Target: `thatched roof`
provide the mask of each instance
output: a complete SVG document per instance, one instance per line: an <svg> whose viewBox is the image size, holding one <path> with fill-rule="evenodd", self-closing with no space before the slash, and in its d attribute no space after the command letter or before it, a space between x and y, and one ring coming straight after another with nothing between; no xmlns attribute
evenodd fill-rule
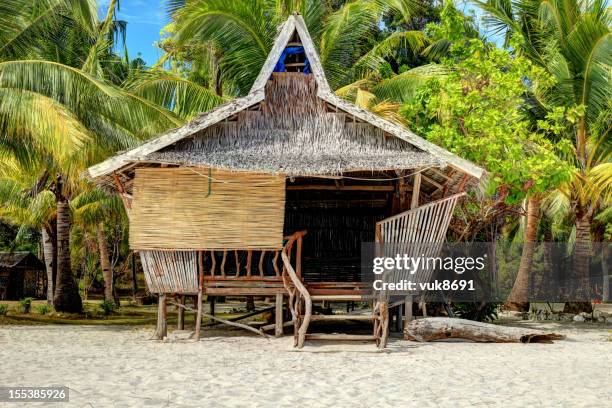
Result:
<svg viewBox="0 0 612 408"><path fill-rule="evenodd" d="M44 269L44 265L35 255L30 252L26 251L19 251L15 252L0 252L0 267L5 268L12 268L20 266L29 266L33 268L40 269Z"/></svg>
<svg viewBox="0 0 612 408"><path fill-rule="evenodd" d="M356 122L344 112L329 112L324 102L316 96L316 82L313 76L297 73L274 73L265 90L266 98L258 111L245 110L238 113L233 121L216 124L166 149L147 155L143 160L175 164L207 166L220 168L297 175L339 174L347 171L402 169L431 166L440 167L444 162L431 154L418 149L404 140L388 135L385 131L365 122Z"/></svg>
<svg viewBox="0 0 612 408"><path fill-rule="evenodd" d="M140 162L170 163L184 165L210 166L228 169L259 171L297 175L314 175L363 170L408 169L427 166L442 167L450 166L472 177L481 178L483 169L419 137L405 128L364 110L338 97L331 91L315 48L301 16L295 15L288 18L281 28L275 43L249 94L202 114L183 127L172 130L133 149L115 156L89 169L89 175L93 178L105 177ZM274 69L283 51L297 32L310 66L311 74L276 74Z"/></svg>

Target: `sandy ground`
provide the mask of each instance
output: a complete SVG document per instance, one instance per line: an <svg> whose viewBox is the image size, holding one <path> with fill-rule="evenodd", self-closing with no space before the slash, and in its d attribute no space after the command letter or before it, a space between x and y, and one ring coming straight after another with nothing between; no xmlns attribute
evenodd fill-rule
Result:
<svg viewBox="0 0 612 408"><path fill-rule="evenodd" d="M566 334L569 339L551 344L476 344L463 342L413 343L396 338L391 340L388 350L379 353L371 344L312 344L298 352L291 350L291 337L268 340L234 329L209 330L199 343L185 341L165 343L148 340L151 330L111 327L61 326L0 326L0 385L23 386L64 385L70 387L70 406L81 407L384 407L392 406L411 407L505 406L570 407L611 406L612 394L612 325L576 323L527 323ZM43 406L38 403L26 406ZM6 407L20 406L12 403Z"/></svg>

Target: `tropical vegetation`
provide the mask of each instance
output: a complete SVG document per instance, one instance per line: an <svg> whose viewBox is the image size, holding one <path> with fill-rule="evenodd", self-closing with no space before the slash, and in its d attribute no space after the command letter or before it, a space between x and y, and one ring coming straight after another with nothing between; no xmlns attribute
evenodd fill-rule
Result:
<svg viewBox="0 0 612 408"><path fill-rule="evenodd" d="M610 12L604 0L498 0L476 1L485 18L481 27L473 16L460 12L451 1L415 0L210 0L206 1L168 0L169 21L158 43L163 55L158 62L130 58L125 42L130 24L117 19L118 0L111 0L101 16L98 3L91 0L4 0L0 5L0 211L2 246L34 248L40 243L48 275L48 301L57 311L80 312L89 291L100 288L105 298L104 310L112 310L116 300L116 285L132 260L127 243L127 219L120 200L80 176L88 166L190 119L223 102L247 93L273 44L278 25L291 13L301 13L318 49L329 82L337 94L377 114L411 128L415 132L485 167L489 174L479 193L462 206L451 239L462 241L517 241L526 243L508 305L525 310L533 255L531 243L544 238L568 242L575 247L574 270L584 292L588 286L588 264L593 242L609 240L612 233L612 167L610 159L612 112ZM573 310L589 308L589 301L567 306ZM589 300L590 294L581 292L574 297Z"/></svg>

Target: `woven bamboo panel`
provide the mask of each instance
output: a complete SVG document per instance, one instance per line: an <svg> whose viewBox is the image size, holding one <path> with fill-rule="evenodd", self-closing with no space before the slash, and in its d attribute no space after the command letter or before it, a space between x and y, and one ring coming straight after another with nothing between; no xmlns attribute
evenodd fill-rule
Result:
<svg viewBox="0 0 612 408"><path fill-rule="evenodd" d="M181 293L192 294L198 292L198 278L197 251L150 251L144 250L139 252L140 253L145 279L149 292L154 293Z"/></svg>
<svg viewBox="0 0 612 408"><path fill-rule="evenodd" d="M138 168L135 173L130 231L130 245L132 249L192 250L251 249L280 249L282 245L285 199L285 182L283 176L198 168Z"/></svg>

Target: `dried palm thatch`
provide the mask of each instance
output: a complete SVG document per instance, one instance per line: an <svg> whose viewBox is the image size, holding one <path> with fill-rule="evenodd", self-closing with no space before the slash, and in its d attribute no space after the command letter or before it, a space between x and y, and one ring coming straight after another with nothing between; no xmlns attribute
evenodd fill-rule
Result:
<svg viewBox="0 0 612 408"><path fill-rule="evenodd" d="M260 110L245 110L237 113L233 121L225 121L205 129L194 136L164 150L148 155L145 160L187 165L200 165L237 170L244 170L291 175L339 174L343 172L365 170L407 169L425 166L439 166L441 161L429 153L418 150L409 143L391 135L369 123L356 121L352 116L340 111L329 112L324 101L317 97L316 82L313 76L300 73L274 73L266 88L266 99L260 105Z"/></svg>
<svg viewBox="0 0 612 408"><path fill-rule="evenodd" d="M285 197L285 179L279 176L198 168L140 168L136 170L130 227L130 246L134 249L188 250L239 249L280 249L282 244Z"/></svg>

